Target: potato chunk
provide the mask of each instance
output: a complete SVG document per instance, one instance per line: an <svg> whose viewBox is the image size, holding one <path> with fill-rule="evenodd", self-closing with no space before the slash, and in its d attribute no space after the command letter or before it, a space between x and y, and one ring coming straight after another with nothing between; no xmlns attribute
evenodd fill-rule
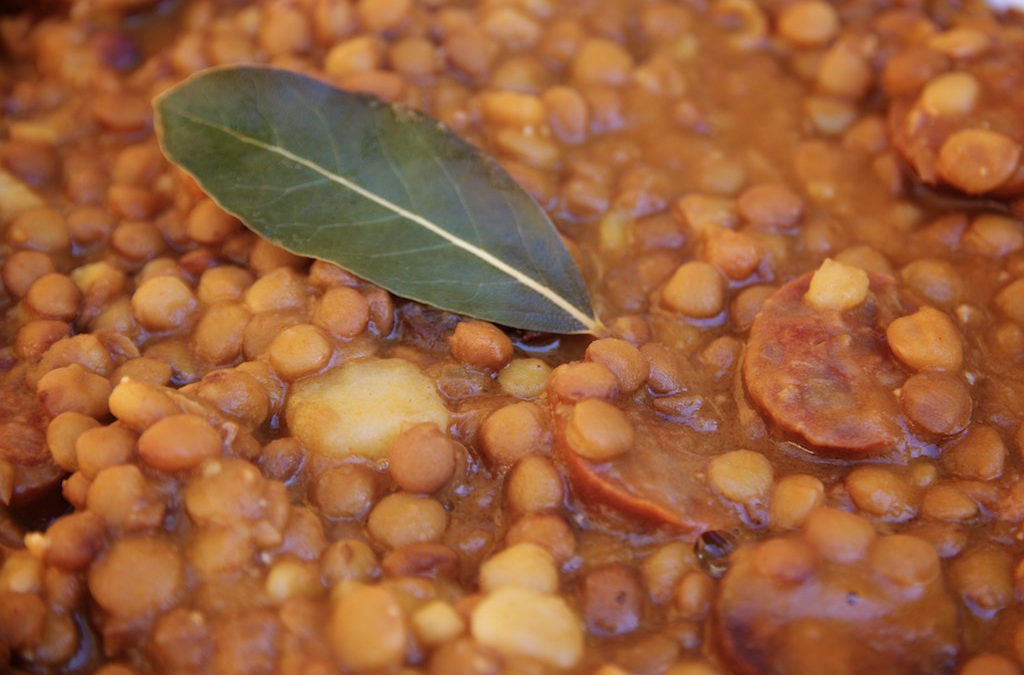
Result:
<svg viewBox="0 0 1024 675"><path fill-rule="evenodd" d="M827 258L811 278L809 288L804 297L805 301L817 310L833 310L841 312L857 306L866 300L869 287L869 279L866 272L858 268L834 261Z"/></svg>
<svg viewBox="0 0 1024 675"><path fill-rule="evenodd" d="M411 363L401 359L361 359L346 363L325 373L296 383L286 403L286 419L291 432L308 449L333 457L358 455L373 459L383 459L392 440L405 429L422 422L432 422L443 429L449 425L449 413L435 387L434 382Z"/></svg>

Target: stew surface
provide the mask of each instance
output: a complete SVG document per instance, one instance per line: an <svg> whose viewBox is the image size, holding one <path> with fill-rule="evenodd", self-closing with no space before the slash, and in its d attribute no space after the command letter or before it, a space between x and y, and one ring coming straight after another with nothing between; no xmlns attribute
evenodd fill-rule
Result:
<svg viewBox="0 0 1024 675"><path fill-rule="evenodd" d="M0 669L12 673L188 674L343 673L682 675L785 673L1020 675L1024 654L1024 14L996 12L981 2L826 0L80 0L10 9L0 20ZM424 110L497 159L551 216L582 269L607 336L527 334L410 303L325 262L300 258L255 237L163 158L153 131L152 97L202 68L246 62L291 69Z"/></svg>

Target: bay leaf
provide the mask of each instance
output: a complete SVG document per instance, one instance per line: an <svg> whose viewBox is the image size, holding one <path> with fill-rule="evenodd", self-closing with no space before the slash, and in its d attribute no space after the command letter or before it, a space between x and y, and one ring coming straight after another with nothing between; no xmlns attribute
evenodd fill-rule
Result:
<svg viewBox="0 0 1024 675"><path fill-rule="evenodd" d="M419 112L365 95L343 91L299 73L257 66L237 66L204 71L167 90L155 100L157 132L165 156L195 178L206 194L260 235L294 253L330 261L405 298L512 327L552 333L598 332L582 276L546 213L493 160L435 120Z"/></svg>

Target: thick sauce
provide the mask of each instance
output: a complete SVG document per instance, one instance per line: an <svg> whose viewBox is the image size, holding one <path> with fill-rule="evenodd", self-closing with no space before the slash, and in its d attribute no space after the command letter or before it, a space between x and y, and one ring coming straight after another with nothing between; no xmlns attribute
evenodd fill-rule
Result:
<svg viewBox="0 0 1024 675"><path fill-rule="evenodd" d="M1024 155L1024 16L995 13L981 2L569 0L78 0L0 17L0 593L0 671L16 673L189 674L350 673L664 675L731 673L1021 674L1024 659ZM408 303L327 263L299 258L254 237L163 158L153 133L152 97L203 67L256 62L303 72L425 110L495 157L550 214L582 267L607 336L564 337L527 334Z"/></svg>

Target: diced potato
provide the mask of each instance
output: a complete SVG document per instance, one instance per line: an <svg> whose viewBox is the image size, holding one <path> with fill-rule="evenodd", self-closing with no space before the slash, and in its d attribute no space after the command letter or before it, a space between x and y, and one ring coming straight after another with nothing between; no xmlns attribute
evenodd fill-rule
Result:
<svg viewBox="0 0 1024 675"><path fill-rule="evenodd" d="M0 221L6 221L22 211L32 208L44 206L43 200L29 187L15 176L0 168Z"/></svg>
<svg viewBox="0 0 1024 675"><path fill-rule="evenodd" d="M869 286L869 279L865 270L828 259L826 259L812 277L804 298L806 302L817 309L843 311L856 307L866 299Z"/></svg>
<svg viewBox="0 0 1024 675"><path fill-rule="evenodd" d="M527 656L558 668L572 668L583 656L584 636L579 620L562 598L526 588L507 585L486 595L474 608L471 617L471 631L474 638L481 644L508 656Z"/></svg>
<svg viewBox="0 0 1024 675"><path fill-rule="evenodd" d="M351 361L320 375L298 382L290 393L286 406L286 419L292 434L308 449L332 457L358 455L373 459L383 459L392 440L405 429L422 422L433 422L443 430L449 425L449 413L436 389L434 382L410 362L402 359L360 359Z"/></svg>
<svg viewBox="0 0 1024 675"><path fill-rule="evenodd" d="M434 600L420 608L412 615L411 621L414 632L420 641L429 646L436 645L454 639L463 633L465 629L465 624L462 618L452 605L441 600Z"/></svg>
<svg viewBox="0 0 1024 675"><path fill-rule="evenodd" d="M492 591L503 586L518 586L551 593L558 591L558 571L550 554L544 549L533 543L523 542L512 546L492 556L481 565L479 583L481 591Z"/></svg>

